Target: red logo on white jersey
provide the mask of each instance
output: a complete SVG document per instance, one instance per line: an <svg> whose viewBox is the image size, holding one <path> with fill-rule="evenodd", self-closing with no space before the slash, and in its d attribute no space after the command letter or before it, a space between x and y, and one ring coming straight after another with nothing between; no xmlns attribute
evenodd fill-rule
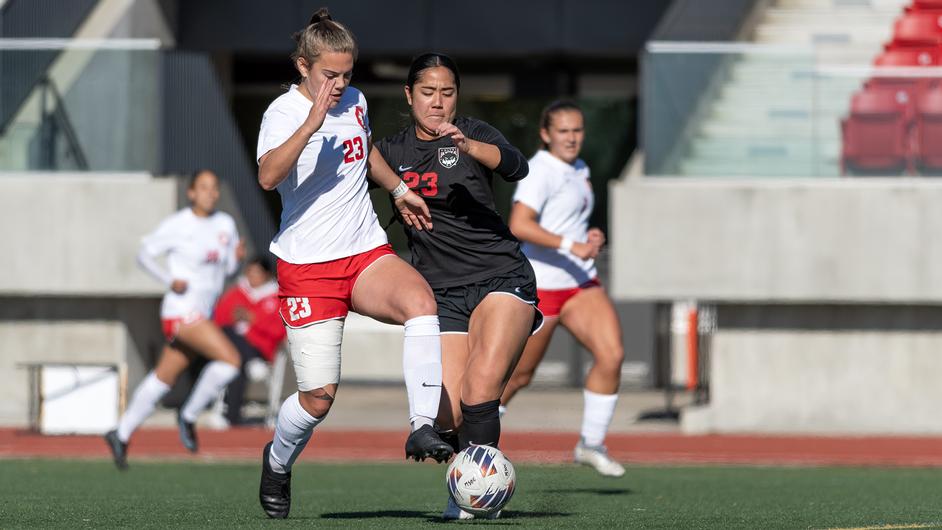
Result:
<svg viewBox="0 0 942 530"><path fill-rule="evenodd" d="M220 254L218 250L210 250L207 254L206 259L206 263L217 263L219 260Z"/></svg>
<svg viewBox="0 0 942 530"><path fill-rule="evenodd" d="M362 106L358 105L355 108L355 116L358 123L364 130L368 130L367 129L364 118L364 110Z"/></svg>

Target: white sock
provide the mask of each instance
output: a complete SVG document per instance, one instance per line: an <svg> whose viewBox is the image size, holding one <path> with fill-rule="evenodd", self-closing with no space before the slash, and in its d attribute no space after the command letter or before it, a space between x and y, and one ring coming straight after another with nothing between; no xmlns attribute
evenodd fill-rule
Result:
<svg viewBox="0 0 942 530"><path fill-rule="evenodd" d="M501 418L506 414L507 408L505 405L499 405L498 409L499 413L499 418Z"/></svg>
<svg viewBox="0 0 942 530"><path fill-rule="evenodd" d="M150 371L136 389L128 406L118 423L117 436L122 442L127 443L133 432L153 413L157 403L167 394L171 387L158 379L153 371Z"/></svg>
<svg viewBox="0 0 942 530"><path fill-rule="evenodd" d="M442 386L441 342L438 316L429 315L412 318L404 323L403 369L409 404L410 421L413 431L425 425L432 425L438 412Z"/></svg>
<svg viewBox="0 0 942 530"><path fill-rule="evenodd" d="M221 361L212 361L205 366L188 398L181 409L181 416L186 422L194 423L202 411L208 407L211 402L219 396L225 388L239 373L239 368Z"/></svg>
<svg viewBox="0 0 942 530"><path fill-rule="evenodd" d="M583 444L590 446L599 446L603 445L609 425L612 419L618 398L618 394L605 395L592 392L584 388L584 412L581 433Z"/></svg>
<svg viewBox="0 0 942 530"><path fill-rule="evenodd" d="M278 473L285 473L289 472L294 462L306 445L310 438L314 428L324 419L311 416L301 405L297 391L283 402L279 412L269 458L269 463L272 470Z"/></svg>

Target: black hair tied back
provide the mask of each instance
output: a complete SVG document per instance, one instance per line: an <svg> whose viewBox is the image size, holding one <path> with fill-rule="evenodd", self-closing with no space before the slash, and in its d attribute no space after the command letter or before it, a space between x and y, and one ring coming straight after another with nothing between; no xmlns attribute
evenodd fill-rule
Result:
<svg viewBox="0 0 942 530"><path fill-rule="evenodd" d="M308 25L313 25L325 20L333 20L329 13L329 10L325 7L321 7L312 15Z"/></svg>

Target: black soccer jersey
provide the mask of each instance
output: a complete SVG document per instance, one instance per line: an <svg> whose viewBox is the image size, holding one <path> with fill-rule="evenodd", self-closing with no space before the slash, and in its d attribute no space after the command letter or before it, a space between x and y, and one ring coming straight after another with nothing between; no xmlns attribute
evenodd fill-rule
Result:
<svg viewBox="0 0 942 530"><path fill-rule="evenodd" d="M453 124L468 138L497 146L501 152L501 163L495 170L491 170L457 148L449 137L426 141L417 138L414 126L409 126L395 135L383 139L375 145L388 163L413 190L427 202L434 227L432 231L418 231L404 225L412 256L412 264L426 279L432 288L448 287L476 282L513 269L526 259L520 249L520 245L496 210L493 197L492 185L494 173L509 181L516 181L526 176L528 169L526 158L504 138L502 134L485 122L471 118L458 117Z"/></svg>

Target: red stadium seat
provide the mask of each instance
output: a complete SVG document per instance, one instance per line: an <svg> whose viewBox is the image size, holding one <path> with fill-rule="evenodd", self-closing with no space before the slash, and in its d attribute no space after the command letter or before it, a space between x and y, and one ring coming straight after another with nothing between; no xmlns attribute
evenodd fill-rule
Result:
<svg viewBox="0 0 942 530"><path fill-rule="evenodd" d="M921 169L931 172L937 172L942 171L942 88L935 88L924 93L919 97L916 107L915 133L916 163Z"/></svg>
<svg viewBox="0 0 942 530"><path fill-rule="evenodd" d="M907 118L898 100L899 94L897 90L871 87L855 94L852 99L850 115L842 121L843 148L842 153L842 163L845 173L896 174L903 172L908 167L908 131Z"/></svg>
<svg viewBox="0 0 942 530"><path fill-rule="evenodd" d="M921 46L933 46L942 42L942 24L940 24L942 13L914 11L903 14L895 23L893 40L891 44L891 48Z"/></svg>
<svg viewBox="0 0 942 530"><path fill-rule="evenodd" d="M936 45L930 46L898 47L889 47L875 59L874 64L878 66L893 67L930 66L936 66L940 64L940 50L942 50L942 46Z"/></svg>
<svg viewBox="0 0 942 530"><path fill-rule="evenodd" d="M911 6L906 7L907 12L911 12L942 11L942 0L914 0Z"/></svg>
<svg viewBox="0 0 942 530"><path fill-rule="evenodd" d="M915 104L920 94L930 89L935 83L934 79L883 77L875 77L863 85L863 92L881 92L888 99L892 100L907 122L911 121L915 115ZM851 111L854 112L854 103L852 99Z"/></svg>

